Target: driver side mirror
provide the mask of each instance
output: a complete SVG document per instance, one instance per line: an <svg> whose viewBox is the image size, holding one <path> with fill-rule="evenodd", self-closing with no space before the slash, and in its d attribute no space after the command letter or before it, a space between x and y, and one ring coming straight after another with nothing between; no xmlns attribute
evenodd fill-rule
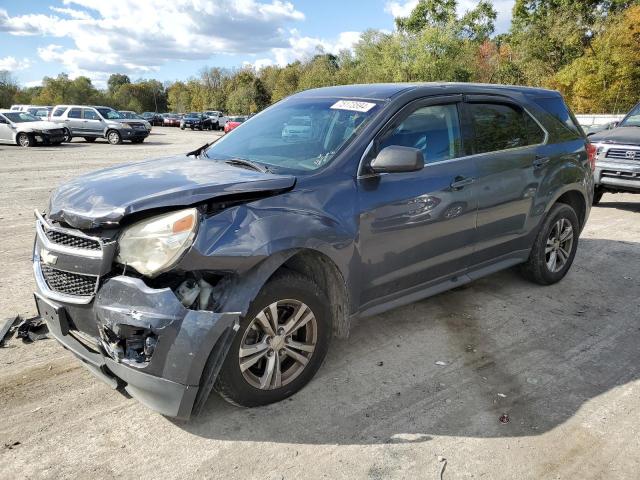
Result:
<svg viewBox="0 0 640 480"><path fill-rule="evenodd" d="M370 168L376 173L397 173L418 171L424 168L424 159L423 152L416 148L393 145L381 149L376 158L371 161Z"/></svg>

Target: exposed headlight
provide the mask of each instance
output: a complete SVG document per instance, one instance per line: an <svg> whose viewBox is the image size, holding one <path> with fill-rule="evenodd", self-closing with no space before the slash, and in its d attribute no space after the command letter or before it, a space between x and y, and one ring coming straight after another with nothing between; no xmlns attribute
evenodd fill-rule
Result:
<svg viewBox="0 0 640 480"><path fill-rule="evenodd" d="M198 225L198 213L195 207L153 217L134 224L124 230L119 239L119 251L116 261L132 267L141 274L152 277L170 268L192 244L196 234Z"/></svg>

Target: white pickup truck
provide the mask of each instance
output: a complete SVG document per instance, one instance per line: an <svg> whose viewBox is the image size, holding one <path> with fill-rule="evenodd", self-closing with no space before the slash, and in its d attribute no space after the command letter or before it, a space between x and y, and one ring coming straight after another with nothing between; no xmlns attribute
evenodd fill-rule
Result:
<svg viewBox="0 0 640 480"><path fill-rule="evenodd" d="M218 130L222 130L228 121L228 117L223 113L219 111L206 111L202 113L212 119L212 124L214 129Z"/></svg>

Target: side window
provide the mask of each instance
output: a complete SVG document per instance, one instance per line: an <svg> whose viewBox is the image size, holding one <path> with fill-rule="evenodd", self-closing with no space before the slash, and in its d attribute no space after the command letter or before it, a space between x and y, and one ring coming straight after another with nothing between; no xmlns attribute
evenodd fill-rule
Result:
<svg viewBox="0 0 640 480"><path fill-rule="evenodd" d="M531 116L523 110L514 106L503 104L479 103L469 103L468 107L475 134L475 153L485 153L538 144L544 140L544 132Z"/></svg>
<svg viewBox="0 0 640 480"><path fill-rule="evenodd" d="M66 107L60 107L55 109L52 115L54 117L59 117L63 115L66 110Z"/></svg>
<svg viewBox="0 0 640 480"><path fill-rule="evenodd" d="M410 114L396 127L384 134L378 144L378 150L393 145L417 148L423 151L425 164L456 158L461 155L462 145L457 107L454 103L444 105L434 105L419 108Z"/></svg>
<svg viewBox="0 0 640 480"><path fill-rule="evenodd" d="M68 114L68 118L81 118L81 114L82 112L80 108L72 108L69 112Z"/></svg>
<svg viewBox="0 0 640 480"><path fill-rule="evenodd" d="M97 114L94 110L90 109L83 109L83 113L84 119L93 120L100 120L99 116Z"/></svg>
<svg viewBox="0 0 640 480"><path fill-rule="evenodd" d="M536 98L533 101L543 109L548 114L549 118L545 125L549 124L549 129L555 138L562 140L572 140L583 136L581 127L560 96Z"/></svg>

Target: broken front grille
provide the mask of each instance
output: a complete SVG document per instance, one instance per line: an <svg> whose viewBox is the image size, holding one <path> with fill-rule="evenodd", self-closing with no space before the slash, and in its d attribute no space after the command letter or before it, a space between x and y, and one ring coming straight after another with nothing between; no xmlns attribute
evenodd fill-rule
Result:
<svg viewBox="0 0 640 480"><path fill-rule="evenodd" d="M50 289L61 294L77 296L91 296L94 294L98 280L98 277L67 272L53 268L41 262L40 263L40 268L44 279Z"/></svg>
<svg viewBox="0 0 640 480"><path fill-rule="evenodd" d="M92 250L101 250L101 246L99 242L95 240L54 230L46 230L46 237L53 243L73 248Z"/></svg>

